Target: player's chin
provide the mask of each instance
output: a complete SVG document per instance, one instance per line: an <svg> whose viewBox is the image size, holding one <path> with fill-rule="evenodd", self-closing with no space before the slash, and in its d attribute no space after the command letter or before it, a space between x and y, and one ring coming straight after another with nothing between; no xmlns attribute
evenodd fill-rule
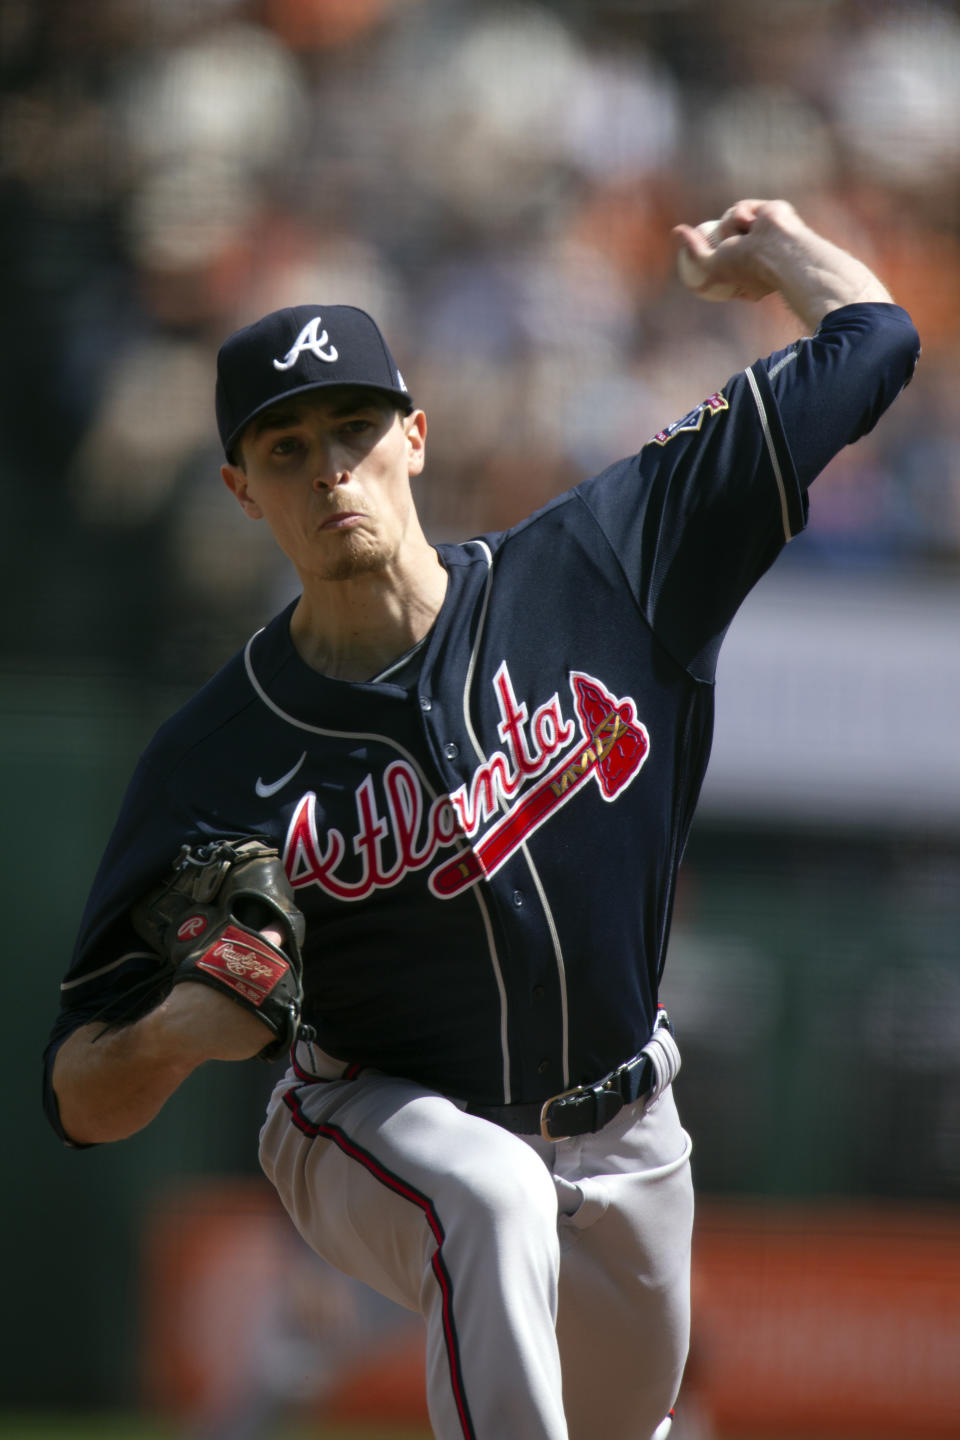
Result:
<svg viewBox="0 0 960 1440"><path fill-rule="evenodd" d="M346 541L334 555L326 556L318 571L320 578L332 582L354 579L380 572L387 568L391 557L384 548L361 538L345 537Z"/></svg>

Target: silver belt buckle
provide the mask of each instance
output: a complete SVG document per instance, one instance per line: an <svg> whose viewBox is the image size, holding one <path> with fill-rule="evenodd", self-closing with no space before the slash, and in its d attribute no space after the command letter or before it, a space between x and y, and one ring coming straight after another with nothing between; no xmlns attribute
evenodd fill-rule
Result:
<svg viewBox="0 0 960 1440"><path fill-rule="evenodd" d="M559 1092L546 1100L541 1107L540 1118L540 1136L551 1143L571 1137L563 1135L551 1135L547 1129L547 1112L550 1106L560 1100L572 1096L585 1093L589 1087L582 1085L578 1085L566 1090Z"/></svg>

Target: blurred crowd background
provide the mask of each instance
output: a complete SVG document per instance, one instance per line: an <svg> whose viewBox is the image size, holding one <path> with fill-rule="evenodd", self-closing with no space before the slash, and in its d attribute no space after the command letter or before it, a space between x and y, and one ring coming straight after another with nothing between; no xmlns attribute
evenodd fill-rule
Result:
<svg viewBox="0 0 960 1440"><path fill-rule="evenodd" d="M35 1074L84 897L135 756L154 726L293 594L294 578L263 529L248 522L221 485L212 398L217 347L231 330L284 303L356 303L377 315L431 431L419 505L432 540L458 539L507 525L677 419L754 358L793 340L797 328L780 303L703 305L677 283L670 226L714 217L739 197L776 195L875 267L918 324L924 345L918 376L875 434L839 456L816 486L809 528L780 559L762 601L730 635L729 706L681 885L666 981L685 1050L681 1094L703 1195L906 1202L960 1210L960 769L953 730L960 690L960 6L944 0L304 0L3 0L0 4L0 543L7 602L0 614L0 761L6 810L1 864L17 903L7 941L30 1018L7 1044L8 1146L27 1183L7 1193L4 1270L19 1312L3 1358L3 1394L18 1405L123 1403L138 1395L145 1223L170 1183L255 1174L254 1137L272 1069L246 1066L205 1069L143 1137L79 1156L62 1151L40 1118ZM960 1343L956 1302L938 1331Z"/></svg>
<svg viewBox="0 0 960 1440"><path fill-rule="evenodd" d="M307 300L356 302L376 313L433 428L421 502L433 538L459 538L508 523L681 415L754 355L793 335L778 309L694 305L674 280L672 223L705 220L742 195L786 195L814 223L876 265L924 336L923 386L897 409L881 436L840 460L794 563L955 570L960 556L960 407L955 403L960 331L960 18L952 4L871 0L726 0L557 0L539 5L452 0L5 0L0 13L0 254L3 260L0 452L6 501L5 573L20 601L3 618L3 647L14 655L101 659L125 671L202 676L288 592L290 579L257 529L223 501L211 397L216 347L228 332L275 306Z"/></svg>

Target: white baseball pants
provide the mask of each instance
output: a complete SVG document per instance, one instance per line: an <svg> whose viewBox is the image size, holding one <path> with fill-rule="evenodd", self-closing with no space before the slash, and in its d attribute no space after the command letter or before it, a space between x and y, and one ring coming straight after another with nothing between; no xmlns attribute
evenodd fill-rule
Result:
<svg viewBox="0 0 960 1440"><path fill-rule="evenodd" d="M261 1136L260 1160L302 1236L324 1260L424 1317L427 1333L427 1399L436 1440L649 1440L676 1399L688 1346L690 1249L693 1213L689 1138L681 1127L670 1088L646 1109L644 1100L625 1108L601 1133L554 1143L515 1134L463 1112L453 1101L415 1084L367 1071L352 1079L301 1084L291 1071L274 1090Z"/></svg>

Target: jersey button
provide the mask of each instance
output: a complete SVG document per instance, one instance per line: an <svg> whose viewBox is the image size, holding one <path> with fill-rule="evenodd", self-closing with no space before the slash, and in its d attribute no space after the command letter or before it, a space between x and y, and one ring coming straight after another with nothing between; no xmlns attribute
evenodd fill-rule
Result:
<svg viewBox="0 0 960 1440"><path fill-rule="evenodd" d="M432 710L432 700L426 696L420 696L420 707L425 712Z"/></svg>
<svg viewBox="0 0 960 1440"><path fill-rule="evenodd" d="M542 1059L537 1066L537 1074L544 1075L550 1069L550 1062L546 1059Z"/></svg>
<svg viewBox="0 0 960 1440"><path fill-rule="evenodd" d="M512 900L515 907L519 908L523 906L524 902L524 897L522 892L518 889L513 892Z"/></svg>
<svg viewBox="0 0 960 1440"><path fill-rule="evenodd" d="M541 985L533 986L532 995L534 999L539 1000L543 999L545 994L545 988Z"/></svg>
<svg viewBox="0 0 960 1440"><path fill-rule="evenodd" d="M446 744L444 748L444 753L445 757L451 760L455 759L459 754L459 747L456 742L451 741Z"/></svg>

